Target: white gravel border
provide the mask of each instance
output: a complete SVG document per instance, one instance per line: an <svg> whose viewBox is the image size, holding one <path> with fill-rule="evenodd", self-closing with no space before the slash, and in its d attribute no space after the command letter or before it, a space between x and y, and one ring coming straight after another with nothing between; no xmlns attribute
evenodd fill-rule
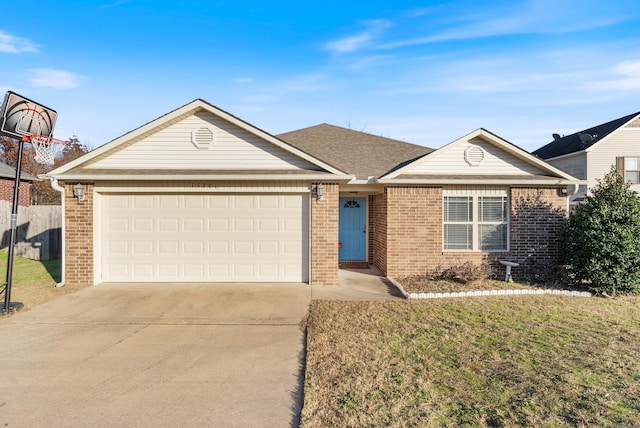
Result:
<svg viewBox="0 0 640 428"><path fill-rule="evenodd" d="M389 276L388 279L403 295L407 299L428 299L449 298L464 297L487 296L518 295L544 295L542 294L582 297L592 297L592 293L588 292L575 291L551 289L527 289L505 290L486 290L462 292L425 293L409 293L405 291L401 284Z"/></svg>

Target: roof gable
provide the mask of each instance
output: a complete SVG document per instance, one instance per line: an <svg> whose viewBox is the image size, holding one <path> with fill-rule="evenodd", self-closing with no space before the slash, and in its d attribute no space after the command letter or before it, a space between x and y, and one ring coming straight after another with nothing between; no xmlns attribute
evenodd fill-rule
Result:
<svg viewBox="0 0 640 428"><path fill-rule="evenodd" d="M584 151L589 149L619 129L640 117L640 111L632 114L568 135L560 137L556 134L556 138L551 142L544 146L534 151L533 154L543 159L549 159L574 153Z"/></svg>
<svg viewBox="0 0 640 428"><path fill-rule="evenodd" d="M481 128L433 152L389 173L382 178L386 181L394 180L461 181L476 181L481 185L483 180L494 182L499 181L509 182L515 180L545 180L550 179L575 180L573 177L535 157L525 151L490 132Z"/></svg>
<svg viewBox="0 0 640 428"><path fill-rule="evenodd" d="M203 101L198 99L118 138L95 150L49 173L53 177L62 178L66 175L85 174L121 171L129 173L137 171L152 171L157 172L177 170L184 171L248 171L314 171L342 175L341 171L305 153L277 138Z"/></svg>
<svg viewBox="0 0 640 428"><path fill-rule="evenodd" d="M367 133L327 124L318 125L277 135L282 139L301 150L338 168L343 171L355 175L357 179L365 180L372 176L378 177L409 160L422 156L433 151L433 149Z"/></svg>

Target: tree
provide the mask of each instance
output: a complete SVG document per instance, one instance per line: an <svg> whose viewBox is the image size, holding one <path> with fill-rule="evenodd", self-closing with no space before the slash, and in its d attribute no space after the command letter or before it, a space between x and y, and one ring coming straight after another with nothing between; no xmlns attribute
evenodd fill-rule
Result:
<svg viewBox="0 0 640 428"><path fill-rule="evenodd" d="M89 148L85 145L81 144L77 136L73 136L65 142L61 153L55 160L53 166L48 166L36 161L34 148L29 144L24 144L21 170L36 176L47 173L53 169L65 164L88 152ZM37 181L32 183L30 197L30 204L35 205L55 205L60 204L60 193L52 188L48 180ZM17 163L18 140L7 137L0 137L1 161L11 166L15 167Z"/></svg>
<svg viewBox="0 0 640 428"><path fill-rule="evenodd" d="M613 169L592 189L591 194L570 216L562 231L562 251L570 273L578 283L587 285L593 292L612 295L633 293L640 294L640 199L637 193L630 189L630 183L625 183L624 179Z"/></svg>

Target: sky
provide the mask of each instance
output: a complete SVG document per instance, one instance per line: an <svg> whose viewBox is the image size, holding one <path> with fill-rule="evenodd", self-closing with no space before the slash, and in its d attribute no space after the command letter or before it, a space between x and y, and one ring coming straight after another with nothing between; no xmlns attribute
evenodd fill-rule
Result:
<svg viewBox="0 0 640 428"><path fill-rule="evenodd" d="M64 140L74 135L94 149L199 97L273 135L325 123L435 148L443 146L481 127L531 152L553 140L552 133L568 134L640 111L640 9L635 1L619 0L398 1L362 0L337 1L151 0L56 1L26 0L5 4L0 13L0 94L10 90L56 110L59 116L53 136Z"/></svg>

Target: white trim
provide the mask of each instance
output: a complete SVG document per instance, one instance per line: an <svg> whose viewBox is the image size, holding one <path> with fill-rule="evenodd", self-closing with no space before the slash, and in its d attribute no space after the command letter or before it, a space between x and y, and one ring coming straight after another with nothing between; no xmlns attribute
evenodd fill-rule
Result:
<svg viewBox="0 0 640 428"><path fill-rule="evenodd" d="M528 186L564 186L574 184L582 185L587 184L587 180L581 180L575 179L571 180L567 179L559 179L551 178L548 180L542 180L516 179L512 180L503 178L497 179L491 179L483 178L479 179L473 176L463 178L447 179L438 178L400 179L378 179L379 184L407 184L418 185L422 184L435 185L467 184L480 185L498 185L527 187Z"/></svg>
<svg viewBox="0 0 640 428"><path fill-rule="evenodd" d="M446 253L450 252L455 253L463 252L484 253L501 253L510 251L511 201L508 188L490 189L480 188L456 189L450 189L444 188L442 194L442 252ZM472 240L470 249L449 249L445 248L445 224L449 224L452 222L446 222L444 214L445 210L445 206L444 199L448 197L461 197L472 198L472 216L470 222L461 222L457 224L470 224L472 227ZM479 232L481 224L505 224L507 229L506 244L506 248L496 249L482 249L480 246L480 237ZM498 197L506 199L506 220L503 222L479 222L480 213L479 208L480 208L479 197Z"/></svg>
<svg viewBox="0 0 640 428"><path fill-rule="evenodd" d="M549 162L554 161L566 159L573 157L581 156L586 154L585 150L579 150L581 151L577 151L558 156L552 158L544 159L545 162Z"/></svg>
<svg viewBox="0 0 640 428"><path fill-rule="evenodd" d="M98 284L102 282L102 247L101 243L102 233L102 194L96 190L94 185L93 202L93 255L94 277L94 285Z"/></svg>
<svg viewBox="0 0 640 428"><path fill-rule="evenodd" d="M193 174L182 174L178 175L162 174L145 175L127 174L118 174L115 170L113 174L105 174L99 175L87 173L83 174L68 174L70 175L46 173L45 177L56 178L63 181L76 180L89 180L93 181L110 180L123 180L134 181L147 180L151 181L160 180L174 180L178 181L195 180L296 180L307 180L331 182L338 182L340 181L349 182L355 177L351 175L304 174L258 174L254 175L238 173L239 174L201 174L197 175Z"/></svg>
<svg viewBox="0 0 640 428"><path fill-rule="evenodd" d="M427 162L441 153L461 144L467 144L471 140L475 138L480 137L489 143L494 145L500 148L506 152L542 170L553 174L559 178L572 181L577 179L518 147L511 144L499 137L482 128L480 128L452 142L441 148L430 153L403 167L396 170L389 174L384 176L384 180L391 180L411 170L417 166ZM381 179L377 181L383 182Z"/></svg>

